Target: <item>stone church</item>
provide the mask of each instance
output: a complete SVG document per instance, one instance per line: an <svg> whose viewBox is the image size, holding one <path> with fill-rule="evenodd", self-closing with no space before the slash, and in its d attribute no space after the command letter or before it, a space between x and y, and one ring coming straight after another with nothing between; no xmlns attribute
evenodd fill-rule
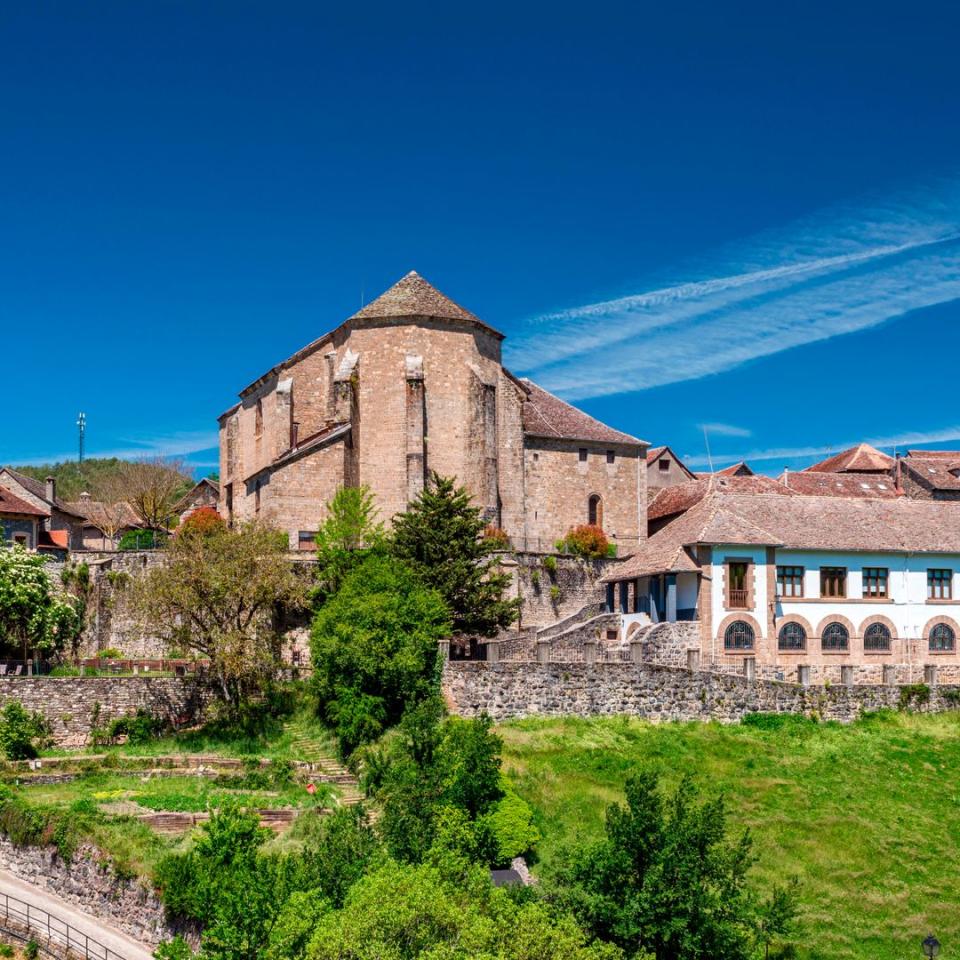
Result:
<svg viewBox="0 0 960 960"><path fill-rule="evenodd" d="M456 478L468 488L490 523L503 529L518 550L548 551L573 525L591 522L602 526L623 556L646 537L646 443L605 425L525 379L516 378L501 363L502 334L445 296L413 271L371 303L242 389L239 402L220 416L220 512L229 520L261 519L289 532L291 546L309 550L328 503L340 486L366 484L373 490L383 521L402 511L423 487L429 471Z"/></svg>

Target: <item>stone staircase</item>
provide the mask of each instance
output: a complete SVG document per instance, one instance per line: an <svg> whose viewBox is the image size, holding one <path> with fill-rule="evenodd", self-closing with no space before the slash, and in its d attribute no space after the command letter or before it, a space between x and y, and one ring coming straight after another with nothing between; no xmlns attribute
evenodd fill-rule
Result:
<svg viewBox="0 0 960 960"><path fill-rule="evenodd" d="M300 721L295 719L285 724L285 730L290 736L291 749L296 760L309 765L309 771L305 778L310 782L333 784L337 789L336 802L341 806L354 806L362 802L364 798L356 776L352 773L336 758L330 745L319 738Z"/></svg>

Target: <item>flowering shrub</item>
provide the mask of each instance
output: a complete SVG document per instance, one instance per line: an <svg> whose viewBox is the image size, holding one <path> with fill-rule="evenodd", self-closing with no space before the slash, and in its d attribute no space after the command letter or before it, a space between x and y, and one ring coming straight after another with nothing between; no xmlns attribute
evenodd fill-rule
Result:
<svg viewBox="0 0 960 960"><path fill-rule="evenodd" d="M570 553L588 559L597 559L607 557L610 551L610 544L602 529L598 526L585 524L572 528L557 546L563 552Z"/></svg>
<svg viewBox="0 0 960 960"><path fill-rule="evenodd" d="M177 535L194 534L204 536L222 529L225 523L214 508L205 505L195 510L182 522L177 531Z"/></svg>
<svg viewBox="0 0 960 960"><path fill-rule="evenodd" d="M510 541L508 536L504 530L494 524L488 524L483 531L483 539L494 548L506 550L510 548Z"/></svg>

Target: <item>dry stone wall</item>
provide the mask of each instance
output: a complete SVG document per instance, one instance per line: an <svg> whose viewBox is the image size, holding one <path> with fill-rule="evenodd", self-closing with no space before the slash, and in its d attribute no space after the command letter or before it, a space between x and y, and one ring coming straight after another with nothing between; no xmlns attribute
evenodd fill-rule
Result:
<svg viewBox="0 0 960 960"><path fill-rule="evenodd" d="M104 725L114 718L134 713L141 708L178 726L201 720L210 701L210 691L202 681L191 678L102 677L95 678L0 677L0 706L11 700L19 700L28 710L42 712L50 725L53 738L57 745L67 747L83 746L88 742L91 730L96 725Z"/></svg>
<svg viewBox="0 0 960 960"><path fill-rule="evenodd" d="M642 663L600 661L596 663L447 662L443 680L445 699L453 711L466 717L487 713L496 721L528 716L583 716L629 714L655 721L715 720L733 722L752 712L811 714L825 720L852 721L864 711L899 708L903 689L896 685L810 687L768 680L749 681L741 677ZM930 689L930 699L923 709L935 711L956 707L960 686L937 685Z"/></svg>
<svg viewBox="0 0 960 960"><path fill-rule="evenodd" d="M613 560L584 561L570 556L552 556L557 568L551 571L545 554L519 553L514 556L506 555L503 560L505 571L513 575L513 592L523 600L520 623L523 627L545 627L577 614L586 604L602 604L606 590L599 581L612 566L620 561Z"/></svg>

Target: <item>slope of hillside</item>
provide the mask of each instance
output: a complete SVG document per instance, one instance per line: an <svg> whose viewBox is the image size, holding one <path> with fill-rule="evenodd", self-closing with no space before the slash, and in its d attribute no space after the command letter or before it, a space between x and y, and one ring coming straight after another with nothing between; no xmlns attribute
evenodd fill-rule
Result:
<svg viewBox="0 0 960 960"><path fill-rule="evenodd" d="M96 498L98 489L103 486L120 471L125 461L115 458L89 458L81 464L74 461L60 463L12 467L18 472L41 481L52 475L56 480L57 495L64 501L77 501L82 492L88 492Z"/></svg>
<svg viewBox="0 0 960 960"><path fill-rule="evenodd" d="M625 718L521 720L503 725L505 769L521 795L534 806L543 840L538 851L545 868L563 843L600 836L607 804L622 799L623 782L638 763L657 763L671 783L687 772L706 790L722 790L728 798L732 828L750 827L759 859L754 875L760 886L795 874L802 883L802 924L798 956L814 960L891 960L920 955L920 942L931 930L942 940L944 957L960 947L960 712L937 716L877 715L848 726L815 723L792 717L767 729L748 725L688 724L653 725Z"/></svg>

